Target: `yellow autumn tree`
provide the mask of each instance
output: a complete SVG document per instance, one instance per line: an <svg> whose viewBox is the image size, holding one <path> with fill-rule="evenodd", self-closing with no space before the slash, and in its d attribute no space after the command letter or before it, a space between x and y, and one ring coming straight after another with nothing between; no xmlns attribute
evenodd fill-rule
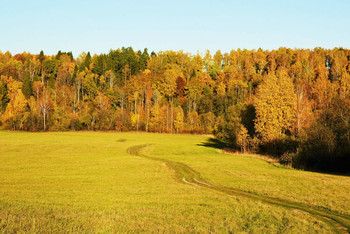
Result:
<svg viewBox="0 0 350 234"><path fill-rule="evenodd" d="M151 131L159 131L160 129L161 123L160 112L160 108L158 104L156 103L151 107L150 112L150 121L149 126Z"/></svg>
<svg viewBox="0 0 350 234"><path fill-rule="evenodd" d="M346 98L350 96L350 75L344 67L342 73L342 74L340 78L340 95L344 98Z"/></svg>
<svg viewBox="0 0 350 234"><path fill-rule="evenodd" d="M184 114L182 109L181 106L179 106L175 108L175 112L174 127L175 128L177 133L181 132L184 126Z"/></svg>
<svg viewBox="0 0 350 234"><path fill-rule="evenodd" d="M236 141L237 145L241 148L241 151L246 152L248 148L250 139L248 132L248 130L242 125L240 125L240 127L237 133L237 137Z"/></svg>
<svg viewBox="0 0 350 234"><path fill-rule="evenodd" d="M264 81L258 88L255 101L256 114L255 129L259 136L263 142L268 142L279 139L284 136L287 131L292 131L293 126L295 126L296 114L296 95L295 95L293 82L291 78L285 70L281 70L277 72L277 76L272 73L265 77Z"/></svg>
<svg viewBox="0 0 350 234"><path fill-rule="evenodd" d="M312 106L312 102L309 98L309 97L306 84L302 81L297 81L295 84L295 92L297 101L296 112L295 133L298 135L303 130L307 128L311 123L313 119Z"/></svg>
<svg viewBox="0 0 350 234"><path fill-rule="evenodd" d="M19 129L22 127L17 123L21 122L21 118L22 118L25 112L27 104L27 101L24 96L21 89L19 89L15 91L13 90L12 89L10 94L9 92L10 100L2 117L2 121L6 124L12 129L14 130Z"/></svg>

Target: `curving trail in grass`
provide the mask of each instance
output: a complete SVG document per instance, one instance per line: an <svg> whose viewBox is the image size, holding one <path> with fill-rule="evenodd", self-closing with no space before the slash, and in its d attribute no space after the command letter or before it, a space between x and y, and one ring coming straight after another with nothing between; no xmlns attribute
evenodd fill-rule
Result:
<svg viewBox="0 0 350 234"><path fill-rule="evenodd" d="M139 145L133 146L127 149L127 152L132 155L137 156L166 163L168 167L174 170L177 181L199 187L215 190L216 191L225 193L232 196L240 196L265 202L271 204L281 206L286 208L295 209L301 210L307 212L328 224L333 228L334 232L339 233L350 233L350 217L348 216L310 206L292 202L285 200L273 198L265 196L258 195L250 193L240 190L221 186L212 184L208 182L201 178L200 173L185 164L161 158L154 157L146 155L141 152L144 148L150 146L150 144Z"/></svg>

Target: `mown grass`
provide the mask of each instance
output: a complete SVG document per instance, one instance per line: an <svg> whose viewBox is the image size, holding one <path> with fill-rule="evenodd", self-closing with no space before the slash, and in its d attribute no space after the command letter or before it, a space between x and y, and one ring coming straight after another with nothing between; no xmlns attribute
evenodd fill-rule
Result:
<svg viewBox="0 0 350 234"><path fill-rule="evenodd" d="M222 154L219 150L214 147L207 147L208 138L204 139L199 145L195 139L190 143L189 139L185 142L173 139L165 140L152 150L152 154L158 157L162 157L184 163L199 171L204 179L211 182L225 186L261 195L293 201L310 205L337 212L341 214L350 215L350 177L347 175L336 175L297 170L280 166L273 165L263 160L245 155ZM196 147L196 151L192 151L191 146Z"/></svg>
<svg viewBox="0 0 350 234"><path fill-rule="evenodd" d="M328 232L332 229L326 224L306 212L285 208L246 198L232 196L179 182L175 179L174 172L163 163L128 154L127 149L135 145L152 144L152 150L146 153L157 157L184 163L198 171L207 181L260 194L307 203L347 214L350 209L348 194L350 187L349 177L330 175L279 168L258 159L221 154L214 148L200 145L209 139L205 136L149 134L143 133L105 133L83 132L49 133L26 133L1 131L0 137L0 229L4 232L131 232L135 231L190 232Z"/></svg>

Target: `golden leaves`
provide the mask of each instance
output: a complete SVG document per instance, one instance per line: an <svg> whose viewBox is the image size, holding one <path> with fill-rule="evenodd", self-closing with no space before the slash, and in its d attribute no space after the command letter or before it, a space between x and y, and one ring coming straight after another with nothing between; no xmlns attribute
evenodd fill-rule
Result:
<svg viewBox="0 0 350 234"><path fill-rule="evenodd" d="M258 89L255 101L256 114L257 116L255 123L255 127L256 131L263 141L268 142L282 137L287 131L291 131L294 125L296 114L296 96L294 92L294 86L292 80L289 76L286 71L280 71L277 76L273 74L266 76L263 82Z"/></svg>

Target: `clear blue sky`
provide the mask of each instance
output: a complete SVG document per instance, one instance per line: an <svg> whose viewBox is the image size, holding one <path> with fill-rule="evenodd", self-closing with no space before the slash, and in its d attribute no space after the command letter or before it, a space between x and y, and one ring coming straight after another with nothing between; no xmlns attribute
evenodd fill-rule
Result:
<svg viewBox="0 0 350 234"><path fill-rule="evenodd" d="M213 53L219 49L224 52L239 48L256 49L275 49L283 46L293 48L312 48L320 46L326 48L341 47L350 48L350 0L257 0L245 1L211 0L135 1L131 0L115 1L103 0L99 1L81 0L47 0L43 1L27 0L0 0L0 51L9 51L14 54L26 51L33 53L39 53L41 49L47 54L56 54L58 50L72 51L76 58L81 52L106 53L111 49L115 49L125 46L131 46L136 50L148 47L149 51L180 50L193 53L198 52L203 53L207 48Z"/></svg>

